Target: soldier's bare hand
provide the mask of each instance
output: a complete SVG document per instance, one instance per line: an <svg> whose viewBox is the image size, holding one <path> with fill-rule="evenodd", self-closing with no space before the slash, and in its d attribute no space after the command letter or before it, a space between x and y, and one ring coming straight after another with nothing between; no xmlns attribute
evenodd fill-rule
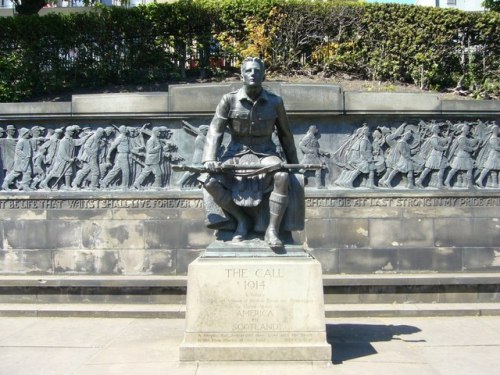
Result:
<svg viewBox="0 0 500 375"><path fill-rule="evenodd" d="M207 161L209 162L204 162L203 164L206 169L211 172L214 172L219 168L220 164L219 162L215 161Z"/></svg>

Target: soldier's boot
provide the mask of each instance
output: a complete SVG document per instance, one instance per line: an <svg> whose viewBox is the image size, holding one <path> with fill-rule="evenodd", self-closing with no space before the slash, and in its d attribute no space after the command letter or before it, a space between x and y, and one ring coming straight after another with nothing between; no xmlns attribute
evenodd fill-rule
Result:
<svg viewBox="0 0 500 375"><path fill-rule="evenodd" d="M132 186L135 189L141 189L141 186L146 177L147 176L141 173L134 182Z"/></svg>
<svg viewBox="0 0 500 375"><path fill-rule="evenodd" d="M444 177L444 169L440 169L438 172L437 177L437 183L436 187L439 189L443 189L444 185L443 183Z"/></svg>
<svg viewBox="0 0 500 375"><path fill-rule="evenodd" d="M386 180L381 181L381 186L388 187L386 188L391 188L392 179L393 179L397 172L396 170L391 170L390 172L385 179Z"/></svg>
<svg viewBox="0 0 500 375"><path fill-rule="evenodd" d="M360 171L356 170L357 171L352 171L349 177L349 179L344 185L344 187L353 188L354 180L355 182L356 178L362 173Z"/></svg>
<svg viewBox="0 0 500 375"><path fill-rule="evenodd" d="M38 176L34 178L31 184L31 188L34 190L36 190L40 182L44 179Z"/></svg>
<svg viewBox="0 0 500 375"><path fill-rule="evenodd" d="M13 177L12 179L12 173L8 173L6 176L2 185L2 189L5 190L11 190L10 187L14 179Z"/></svg>
<svg viewBox="0 0 500 375"><path fill-rule="evenodd" d="M494 187L500 187L500 186L498 186L499 184L499 172L492 172L492 186Z"/></svg>
<svg viewBox="0 0 500 375"><path fill-rule="evenodd" d="M71 189L72 185L71 184L71 176L69 175L65 175L64 178L65 182L63 187L62 188L63 190L67 190Z"/></svg>
<svg viewBox="0 0 500 375"><path fill-rule="evenodd" d="M446 187L451 188L451 181L454 176L456 172L456 170L452 169L448 174L446 179L444 183Z"/></svg>
<svg viewBox="0 0 500 375"><path fill-rule="evenodd" d="M288 205L288 196L272 192L269 199L270 217L269 224L267 229L265 233L264 239L270 247L282 247L283 245L282 241L279 238L279 231L281 222L284 214Z"/></svg>
<svg viewBox="0 0 500 375"><path fill-rule="evenodd" d="M390 172L389 168L384 174L380 180L379 181L379 186L382 187L388 187L386 182L389 174Z"/></svg>
<svg viewBox="0 0 500 375"><path fill-rule="evenodd" d="M470 189L474 189L473 171L471 170L470 169L467 173L466 178L467 188Z"/></svg>
<svg viewBox="0 0 500 375"><path fill-rule="evenodd" d="M93 189L97 189L99 186L99 175L96 173L91 175L90 183L90 187Z"/></svg>
<svg viewBox="0 0 500 375"><path fill-rule="evenodd" d="M375 178L375 172L374 170L370 170L368 180L367 187L370 189L374 189L375 187L375 182L374 184Z"/></svg>
<svg viewBox="0 0 500 375"><path fill-rule="evenodd" d="M415 185L420 188L424 188L423 184L423 180L425 179L429 172L430 171L426 168L420 175L419 178L415 181Z"/></svg>
<svg viewBox="0 0 500 375"><path fill-rule="evenodd" d="M30 177L27 173L25 173L20 183L20 189L24 191L30 191L34 190L30 187L31 178Z"/></svg>
<svg viewBox="0 0 500 375"><path fill-rule="evenodd" d="M237 220L237 227L233 235L233 239L232 240L236 242L241 241L247 236L250 228L250 220L240 207L235 204L229 191L228 191L216 181L211 181L205 184L205 189L210 193L213 198L215 203Z"/></svg>
<svg viewBox="0 0 500 375"><path fill-rule="evenodd" d="M71 185L71 187L72 187L76 189L81 183L84 177L82 173L77 173L77 174Z"/></svg>
<svg viewBox="0 0 500 375"><path fill-rule="evenodd" d="M161 178L156 176L155 176L152 186L153 189L160 189L161 187ZM168 188L168 182L166 185L166 188Z"/></svg>
<svg viewBox="0 0 500 375"><path fill-rule="evenodd" d="M41 181L39 185L39 188L44 190L50 188L48 187L48 183L47 179L45 179Z"/></svg>
<svg viewBox="0 0 500 375"><path fill-rule="evenodd" d="M323 183L322 177L323 177L322 169L318 169L315 173L316 183L316 188L319 189L324 189L326 188Z"/></svg>
<svg viewBox="0 0 500 375"><path fill-rule="evenodd" d="M415 187L414 180L414 176L413 171L411 171L407 173L408 185L408 189L414 189Z"/></svg>
<svg viewBox="0 0 500 375"><path fill-rule="evenodd" d="M483 188L485 187L483 182L488 172L488 170L487 169L483 169L480 175L476 180L476 184L480 187Z"/></svg>

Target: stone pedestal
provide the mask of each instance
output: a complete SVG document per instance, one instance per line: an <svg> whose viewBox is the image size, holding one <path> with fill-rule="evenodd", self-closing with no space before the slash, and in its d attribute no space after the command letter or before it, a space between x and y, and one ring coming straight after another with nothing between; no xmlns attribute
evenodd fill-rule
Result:
<svg viewBox="0 0 500 375"><path fill-rule="evenodd" d="M326 340L321 264L306 253L298 253L294 256L255 256L215 257L213 251L211 256L203 256L191 263L188 272L188 284L185 338L180 348L180 360L188 361L331 361L331 347Z"/></svg>

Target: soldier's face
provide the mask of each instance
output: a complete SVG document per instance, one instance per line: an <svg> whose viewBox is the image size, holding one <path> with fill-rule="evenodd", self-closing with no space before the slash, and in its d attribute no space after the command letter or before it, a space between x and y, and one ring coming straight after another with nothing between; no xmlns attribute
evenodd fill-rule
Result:
<svg viewBox="0 0 500 375"><path fill-rule="evenodd" d="M256 87L261 86L264 80L264 72L261 68L260 64L256 62L247 62L244 66L242 74L242 79L244 84L249 86Z"/></svg>

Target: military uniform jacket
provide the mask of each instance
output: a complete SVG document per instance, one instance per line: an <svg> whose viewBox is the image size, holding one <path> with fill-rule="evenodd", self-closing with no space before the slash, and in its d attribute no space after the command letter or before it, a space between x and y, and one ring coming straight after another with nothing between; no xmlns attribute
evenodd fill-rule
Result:
<svg viewBox="0 0 500 375"><path fill-rule="evenodd" d="M53 168L50 173L54 177L60 177L64 174L71 172L70 165L72 163L75 151L75 140L69 137L65 137L60 141L56 156Z"/></svg>
<svg viewBox="0 0 500 375"><path fill-rule="evenodd" d="M15 150L15 154L13 170L17 172L26 172L30 170L31 164L32 148L30 140L25 139L21 137L17 143Z"/></svg>
<svg viewBox="0 0 500 375"><path fill-rule="evenodd" d="M146 145L146 155L145 164L148 165L155 165L160 163L161 157L162 145L160 141L156 136L152 136L147 142Z"/></svg>
<svg viewBox="0 0 500 375"><path fill-rule="evenodd" d="M217 107L216 112L209 128L203 155L203 162L216 160L217 151L221 144L224 133L227 129L231 136L231 141L227 150L234 155L245 149L250 149L258 154L262 155L275 153L276 148L272 140L272 135L275 128L288 163L298 163L297 155L292 133L289 128L288 122L282 98L263 89L255 103L247 96L245 91L242 87L240 90L224 95Z"/></svg>

